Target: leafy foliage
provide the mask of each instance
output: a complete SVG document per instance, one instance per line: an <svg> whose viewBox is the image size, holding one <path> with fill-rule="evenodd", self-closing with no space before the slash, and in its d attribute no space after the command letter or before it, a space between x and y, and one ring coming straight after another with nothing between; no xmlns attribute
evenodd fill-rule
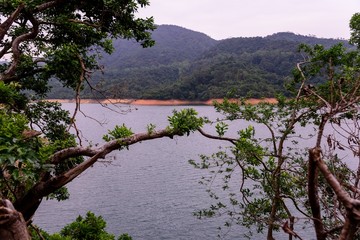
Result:
<svg viewBox="0 0 360 240"><path fill-rule="evenodd" d="M35 139L27 139L24 133L28 132L27 124L27 120L23 115L15 113L9 113L0 108L0 163L2 170L0 183L2 196L8 196L8 198L12 200L19 196L21 192L29 188L33 182L37 179L37 173L41 167L40 162L38 162L39 154L37 151L40 145Z"/></svg>
<svg viewBox="0 0 360 240"><path fill-rule="evenodd" d="M76 221L66 226L61 230L60 235L65 237L69 237L72 239L97 240L106 239L113 239L115 237L105 232L106 223L101 216L97 217L92 213L88 211L85 218L79 216Z"/></svg>
<svg viewBox="0 0 360 240"><path fill-rule="evenodd" d="M195 131L199 129L203 124L204 122L202 118L198 118L197 115L198 114L194 109L190 108L191 109L184 109L180 111L173 110L173 115L168 117L169 125L169 129L171 132L175 132L179 134L185 134L189 135L190 133Z"/></svg>
<svg viewBox="0 0 360 240"><path fill-rule="evenodd" d="M49 90L48 83L51 78L57 79L66 87L74 89L85 83L83 78L87 79L90 75L83 73L100 69L95 59L100 49L109 54L113 50L110 38L117 38L134 39L140 42L143 47L154 45L151 35L147 30L154 30L153 18L144 19L136 18L135 14L139 7L144 7L148 5L148 1L129 1L125 3L119 3L112 1L95 1L83 3L79 1L64 3L57 1L48 4L44 1L1 2L2 16L9 21L4 23L1 34L2 41L0 47L2 48L1 57L12 53L13 59L10 65L4 63L1 78L4 83L18 83L21 90L30 90L37 94L36 98L45 96ZM23 21L16 21L11 16L17 9L21 11L13 17L20 17ZM22 43L20 51L12 51L19 48Z"/></svg>
<svg viewBox="0 0 360 240"><path fill-rule="evenodd" d="M9 84L9 85L2 82L0 82L0 104L8 104L12 106L13 108L18 109L23 109L25 105L27 102L26 97L17 90L16 84Z"/></svg>
<svg viewBox="0 0 360 240"><path fill-rule="evenodd" d="M53 126L57 129L62 126L50 122L56 119L57 123L61 120L55 110L42 120L37 121L38 124L48 119L49 125L46 125L46 130L43 130L44 135L49 137L39 137L41 132L30 129L28 119L26 115L18 113L13 113L7 110L0 109L0 148L1 158L0 158L2 170L1 186L2 196L11 200L19 198L33 186L34 182L38 181L42 172L50 172L55 174L59 174L71 168L75 165L83 161L83 157L71 158L56 166L49 162L50 156L56 151L68 147L76 146L74 136L69 135L66 131L56 132L62 134L54 135L53 136L51 126ZM61 188L49 196L50 198L63 199L67 199L68 195L66 188ZM67 138L61 138L67 135ZM53 117L49 116L54 113ZM55 140L51 138L55 136Z"/></svg>
<svg viewBox="0 0 360 240"><path fill-rule="evenodd" d="M61 233L56 233L51 235L41 230L39 233L34 230L31 232L32 236L32 239L37 240L43 239L50 240L115 240L115 236L105 231L106 226L106 222L104 220L101 216L97 216L91 212L87 212L85 217L80 216L79 215L75 221L65 226L60 232ZM122 234L116 239L121 240L133 240L128 234Z"/></svg>
<svg viewBox="0 0 360 240"><path fill-rule="evenodd" d="M86 84L90 87L91 75L102 68L98 62L102 54L109 54L114 50L112 40L118 38L135 40L143 47L153 46L154 42L151 38L151 30L156 29L152 18L139 18L135 15L139 8L145 7L150 3L146 0L122 1L64 1L27 0L23 1L1 1L0 45L0 58L7 60L0 63L0 190L2 198L10 199L17 210L22 213L26 221L30 220L44 198L66 199L69 194L64 186L88 167L83 162L94 153L94 149L83 148L75 117L77 112L81 111L78 104L73 116L61 108L61 104L42 101L51 89L51 82L57 81L63 89L69 89L79 105L79 94ZM126 136L130 133L119 127L109 134L108 138ZM77 135L71 133L72 128Z"/></svg>
<svg viewBox="0 0 360 240"><path fill-rule="evenodd" d="M49 139L53 141L59 140L61 141L65 141L68 139L74 139L67 130L68 127L71 123L71 119L69 115L69 111L61 109L61 104L55 102L37 101L39 102L32 103L28 105L25 113L30 120L31 128L37 128L41 129L42 133Z"/></svg>
<svg viewBox="0 0 360 240"><path fill-rule="evenodd" d="M123 125L119 126L117 124L113 130L109 130L107 134L103 136L103 139L108 142L112 140L119 139L131 136L133 133L130 128L127 128L124 123Z"/></svg>
<svg viewBox="0 0 360 240"><path fill-rule="evenodd" d="M150 134L154 133L156 126L156 125L151 123L147 125L147 132Z"/></svg>

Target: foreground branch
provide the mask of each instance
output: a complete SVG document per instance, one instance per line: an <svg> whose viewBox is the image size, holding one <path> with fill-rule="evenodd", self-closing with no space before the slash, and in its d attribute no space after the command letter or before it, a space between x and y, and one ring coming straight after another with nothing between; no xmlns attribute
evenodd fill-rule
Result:
<svg viewBox="0 0 360 240"><path fill-rule="evenodd" d="M51 177L47 174L36 184L31 188L23 198L17 200L14 204L17 210L21 212L24 216L25 220L29 220L35 212L40 204L42 198L64 186L94 164L97 160L105 158L111 152L136 143L149 140L166 137L170 137L171 138L177 135L180 136L184 133L174 131L170 129L165 129L160 131L135 134L129 137L114 140L109 142L98 148L73 147L62 150L56 153L52 156L51 161L53 164L57 164L70 158L81 156L88 156L89 158L80 164L75 166L69 170L59 175Z"/></svg>

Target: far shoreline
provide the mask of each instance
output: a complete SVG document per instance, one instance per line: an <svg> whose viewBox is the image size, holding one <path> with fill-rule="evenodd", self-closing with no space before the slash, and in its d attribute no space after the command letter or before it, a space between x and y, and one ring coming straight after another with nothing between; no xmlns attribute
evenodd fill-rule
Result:
<svg viewBox="0 0 360 240"><path fill-rule="evenodd" d="M133 105L156 106L168 106L191 105L203 105L210 106L214 105L214 102L223 102L223 99L212 99L203 101L191 100L180 100L174 99L168 100L146 99L81 99L81 104L94 104L98 103L103 104L118 104ZM246 100L247 103L253 104L257 104L261 102L273 103L277 103L277 100L274 98L263 98L259 99L251 98ZM74 103L77 101L74 99L46 99L45 101L53 102L66 103ZM238 99L228 99L232 102L238 102Z"/></svg>

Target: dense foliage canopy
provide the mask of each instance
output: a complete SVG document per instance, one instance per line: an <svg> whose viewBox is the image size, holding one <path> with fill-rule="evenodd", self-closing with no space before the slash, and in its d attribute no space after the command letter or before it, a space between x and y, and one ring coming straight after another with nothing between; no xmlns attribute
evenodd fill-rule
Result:
<svg viewBox="0 0 360 240"><path fill-rule="evenodd" d="M202 125L202 120L196 117L197 113L191 110L176 112L169 120L169 125L166 129L158 130L153 126L148 127L148 132L134 134L124 126L118 126L103 138L108 141L101 146L88 145L83 147L80 136L71 132L78 133L75 117L80 110L80 92L86 84L91 88L90 77L93 72L102 69L97 62L100 52L112 53L112 39L117 38L134 39L144 47L153 46L150 31L155 28L152 18L141 19L135 16L138 9L149 4L148 0L127 0L123 1L101 0L88 1L40 0L22 1L0 1L1 16L0 33L0 56L2 60L0 67L0 195L3 200L0 204L0 239L28 239L26 232L19 230L25 221L30 224L32 217L44 198L66 199L68 195L65 185L95 163L98 159L105 158L107 154L115 150L120 150L138 142L157 138L188 134ZM71 89L76 97L76 108L73 115L62 109L60 104L43 101L50 89L49 82L54 80L59 81L63 87ZM25 233L21 237L13 233Z"/></svg>

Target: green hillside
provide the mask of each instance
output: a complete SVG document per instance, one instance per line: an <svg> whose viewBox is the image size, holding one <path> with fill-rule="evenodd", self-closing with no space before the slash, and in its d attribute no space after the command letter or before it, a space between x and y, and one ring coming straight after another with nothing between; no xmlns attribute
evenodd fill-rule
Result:
<svg viewBox="0 0 360 240"><path fill-rule="evenodd" d="M154 47L146 49L141 48L138 44L124 40L116 40L114 44L115 50L112 55L104 55L101 63L104 67L104 74L95 74L89 83L101 92L91 91L89 87L85 88L82 94L82 98L127 98L204 100L213 98L249 96L254 97L271 97L280 92L287 94L284 85L291 76L291 72L297 62L303 60L297 50L299 43L330 45L337 43L341 40L315 38L310 36L303 36L290 33L278 33L265 37L241 38L234 38L217 41L204 34L173 25L160 25L153 33L153 38L156 42ZM66 91L60 92L55 81L53 91L48 98L72 98Z"/></svg>

